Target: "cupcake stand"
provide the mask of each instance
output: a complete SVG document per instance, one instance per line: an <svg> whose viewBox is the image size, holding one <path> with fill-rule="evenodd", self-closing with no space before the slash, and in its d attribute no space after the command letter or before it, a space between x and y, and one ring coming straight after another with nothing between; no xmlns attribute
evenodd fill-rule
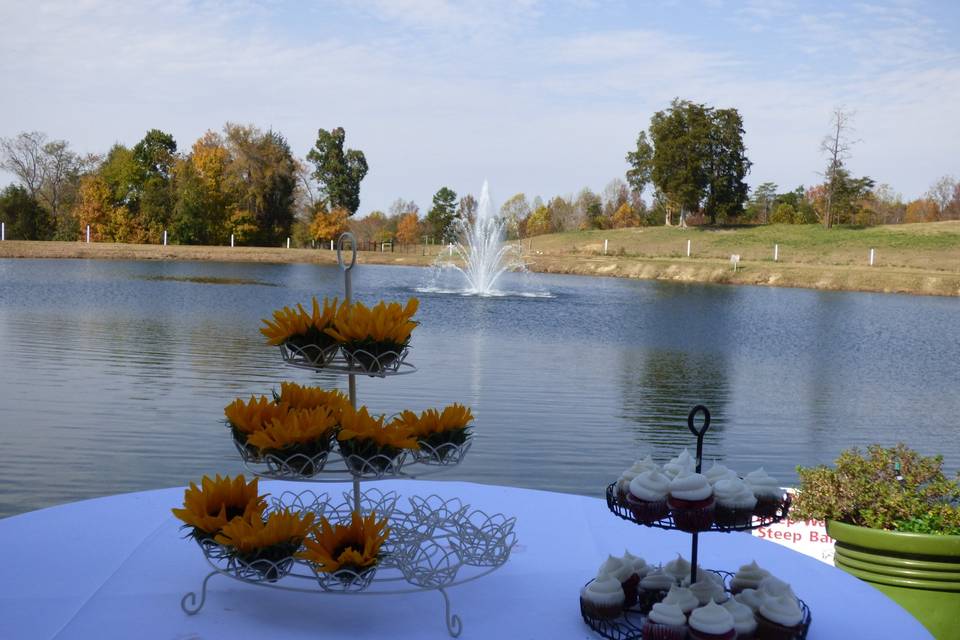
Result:
<svg viewBox="0 0 960 640"><path fill-rule="evenodd" d="M611 619L594 616L581 606L581 613L584 620L597 634L612 640L637 640L643 637L642 631L645 615L638 607L625 610L622 616ZM616 481L606 487L606 500L609 510L620 518L645 526L669 530L679 530L670 514L660 520L649 523L638 520L631 510L619 496ZM791 501L788 493L772 516L753 515L749 524L738 526L724 526L717 523L712 524L708 532L723 532L748 531L776 523L787 517ZM688 428L696 437L696 472L700 474L702 467L703 438L710 425L710 412L704 405L697 405L690 411L687 421ZM697 582L699 531L691 534L691 567L690 584ZM799 630L791 640L805 640L811 621L810 608L801 600L797 600L804 617ZM709 570L723 578L725 589L729 592L732 572ZM697 414L703 414L703 425L698 429L695 424Z"/></svg>
<svg viewBox="0 0 960 640"><path fill-rule="evenodd" d="M249 563L230 557L220 545L208 540L198 543L211 569L197 592L188 592L180 602L186 614L197 614L205 604L208 581L217 574L260 587L337 596L385 596L437 591L443 598L446 629L452 638L460 635L463 625L459 616L452 613L447 589L485 576L506 563L517 540L513 531L516 519L499 514L490 515L462 503L458 498L445 499L436 495L408 497L404 505L397 491L361 490L361 481L391 478L412 478L444 470L461 462L472 442L469 438L462 444L445 443L434 449L422 443L419 451L367 458L330 451L311 456L298 454L282 459L271 455L261 456L234 440L244 464L251 473L265 478L322 483L352 481L352 490L337 496L311 490L284 493L271 498L268 510L291 509L327 518L331 523L349 520L353 510L365 515L372 511L389 521L390 533L376 566L358 573L345 569L332 574L315 574L306 563L292 556L275 560L259 559ZM282 355L287 365L348 376L349 402L357 408L356 379L358 375L385 377L414 373L417 369L406 360L409 351L380 353L348 352L336 345L324 348L309 345L288 345L281 346ZM345 277L345 304L352 298L351 270L356 266L356 242L349 232L338 239L337 256ZM348 242L352 253L348 264L343 261L343 249Z"/></svg>

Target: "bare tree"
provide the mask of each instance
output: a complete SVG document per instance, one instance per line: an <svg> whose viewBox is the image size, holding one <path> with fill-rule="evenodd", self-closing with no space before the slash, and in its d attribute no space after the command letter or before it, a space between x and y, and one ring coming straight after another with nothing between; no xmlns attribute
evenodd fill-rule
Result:
<svg viewBox="0 0 960 640"><path fill-rule="evenodd" d="M21 132L16 138L0 138L0 167L13 173L22 183L32 198L40 202L56 221L78 189L80 173L87 167L93 167L100 159L96 156L81 157L69 149L69 144L62 140L49 141L43 132Z"/></svg>
<svg viewBox="0 0 960 640"><path fill-rule="evenodd" d="M958 181L951 176L943 176L934 183L926 193L926 198L934 202L937 208L939 219L946 219L944 214L950 205L954 197L955 192L959 185Z"/></svg>
<svg viewBox="0 0 960 640"><path fill-rule="evenodd" d="M46 141L46 135L41 132L23 132L13 138L0 138L0 167L14 174L23 184L32 198L39 199L39 193L45 179L46 167L44 148Z"/></svg>
<svg viewBox="0 0 960 640"><path fill-rule="evenodd" d="M830 228L832 224L832 207L834 198L844 161L850 157L852 148L857 141L850 138L854 131L852 124L854 112L846 110L842 105L834 108L831 120L831 130L821 143L821 151L828 157L828 166L824 175L826 183L826 196L824 217L823 221L826 228Z"/></svg>

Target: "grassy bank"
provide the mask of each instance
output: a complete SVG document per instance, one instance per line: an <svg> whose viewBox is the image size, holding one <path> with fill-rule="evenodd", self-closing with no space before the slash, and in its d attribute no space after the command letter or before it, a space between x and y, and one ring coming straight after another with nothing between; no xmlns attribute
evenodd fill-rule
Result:
<svg viewBox="0 0 960 640"><path fill-rule="evenodd" d="M825 230L817 226L770 225L761 227L676 229L663 227L551 234L524 240L524 248L531 270L541 272L684 281L907 293L960 297L960 221L925 224ZM0 243L0 258L76 258L144 260L200 260L279 263L293 262L335 264L336 252L325 250L248 247L211 247L7 241ZM401 253L360 252L359 262L371 264L427 265L433 262L436 247L412 247ZM731 254L741 255L739 271L732 271L729 260ZM868 266L870 248L875 250L875 266ZM774 244L779 244L779 261L773 261ZM687 240L691 242L691 257L686 256ZM602 253L607 240L607 255Z"/></svg>

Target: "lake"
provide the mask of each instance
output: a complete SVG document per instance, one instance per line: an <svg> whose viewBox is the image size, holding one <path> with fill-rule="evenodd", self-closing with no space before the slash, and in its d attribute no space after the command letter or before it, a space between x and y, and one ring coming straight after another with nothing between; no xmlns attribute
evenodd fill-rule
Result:
<svg viewBox="0 0 960 640"><path fill-rule="evenodd" d="M831 462L844 447L904 441L926 454L942 454L951 473L960 468L957 422L960 411L960 299L670 283L567 276L530 276L550 297L479 298L417 291L429 279L427 269L360 265L354 275L354 297L368 302L422 298L410 359L418 372L386 379L358 378L358 399L376 412L390 413L460 402L471 406L476 416L475 443L464 463L444 477L598 496L635 458L650 454L661 463L696 443L684 423L692 405L704 403L714 415L704 454L744 473L762 465L786 486L796 483L795 466ZM0 443L6 458L0 468L0 517L92 496L185 484L206 474L243 471L223 422L223 408L236 397L268 393L284 379L346 389L346 378L286 367L257 330L275 308L324 296L343 296L343 277L337 267L222 263L0 260ZM514 278L504 288L522 289L526 284Z"/></svg>

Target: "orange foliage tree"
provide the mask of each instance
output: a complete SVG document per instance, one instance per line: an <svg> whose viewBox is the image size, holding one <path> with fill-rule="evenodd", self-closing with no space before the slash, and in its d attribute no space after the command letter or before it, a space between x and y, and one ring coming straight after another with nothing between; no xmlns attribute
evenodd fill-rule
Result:
<svg viewBox="0 0 960 640"><path fill-rule="evenodd" d="M349 212L343 208L336 208L329 212L322 209L318 208L310 225L310 233L314 240L321 241L336 240L340 235L348 230L348 220Z"/></svg>
<svg viewBox="0 0 960 640"><path fill-rule="evenodd" d="M402 244L416 244L421 235L421 228L419 219L416 213L409 212L402 215L399 220L397 226L397 240Z"/></svg>

